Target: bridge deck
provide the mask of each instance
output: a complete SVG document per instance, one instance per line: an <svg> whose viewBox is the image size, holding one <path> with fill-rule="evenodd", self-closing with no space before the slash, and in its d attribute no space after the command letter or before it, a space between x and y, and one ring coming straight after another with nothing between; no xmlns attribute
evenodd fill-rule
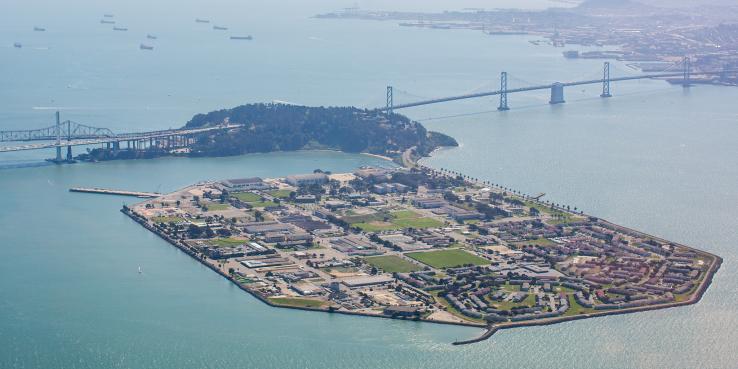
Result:
<svg viewBox="0 0 738 369"><path fill-rule="evenodd" d="M137 135L133 134L127 134L120 136L96 138L92 139L63 140L59 143L55 142L48 142L22 145L12 146L0 146L0 153L5 152L54 148L59 147L76 146L93 145L126 141L138 141L176 136L191 135L210 131L237 128L242 125L232 124L221 126L183 130L174 130L147 132L141 133Z"/></svg>
<svg viewBox="0 0 738 369"><path fill-rule="evenodd" d="M394 105L391 107L394 110L439 103L444 102L474 98L481 97L499 95L503 93L503 90L490 91L431 99L402 104ZM643 75L609 78L610 82L658 78L679 77L684 75L684 71L671 73L649 74ZM517 88L513 88L505 90L506 94L529 91L551 89L555 83L547 84ZM605 82L605 79L595 79L593 80L586 80L561 83L564 86L572 86L592 84L600 84ZM738 70L724 70L720 71L695 72L690 75L715 75L725 73L733 73L738 72ZM374 109L376 111L387 111L387 106Z"/></svg>

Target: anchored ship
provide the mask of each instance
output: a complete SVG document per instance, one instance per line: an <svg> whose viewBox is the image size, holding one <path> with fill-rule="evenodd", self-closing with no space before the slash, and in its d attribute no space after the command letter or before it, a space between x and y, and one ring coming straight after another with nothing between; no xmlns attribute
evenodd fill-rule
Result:
<svg viewBox="0 0 738 369"><path fill-rule="evenodd" d="M143 50L152 50L155 48L152 46L144 44L140 44L140 49Z"/></svg>
<svg viewBox="0 0 738 369"><path fill-rule="evenodd" d="M196 20L195 18L195 22L198 23L210 23L210 21L209 20L197 18Z"/></svg>
<svg viewBox="0 0 738 369"><path fill-rule="evenodd" d="M115 21L107 20L104 19L99 22L102 24L115 24Z"/></svg>
<svg viewBox="0 0 738 369"><path fill-rule="evenodd" d="M250 35L246 36L230 36L230 39L235 40L251 40L254 38Z"/></svg>
<svg viewBox="0 0 738 369"><path fill-rule="evenodd" d="M120 27L113 27L113 30L116 31L128 31L128 28Z"/></svg>
<svg viewBox="0 0 738 369"><path fill-rule="evenodd" d="M147 39L156 40L157 38L157 36L149 34L147 34Z"/></svg>
<svg viewBox="0 0 738 369"><path fill-rule="evenodd" d="M46 31L46 29L42 27L34 27L34 31L41 32Z"/></svg>
<svg viewBox="0 0 738 369"><path fill-rule="evenodd" d="M228 28L226 27L218 26L217 25L213 26L213 29L216 30L228 30Z"/></svg>

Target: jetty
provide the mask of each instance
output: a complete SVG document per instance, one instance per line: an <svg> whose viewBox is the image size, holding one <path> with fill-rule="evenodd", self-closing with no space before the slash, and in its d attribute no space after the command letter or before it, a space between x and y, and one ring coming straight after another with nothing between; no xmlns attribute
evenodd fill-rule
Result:
<svg viewBox="0 0 738 369"><path fill-rule="evenodd" d="M99 188L93 188L76 187L68 189L71 192L92 193L101 194L116 195L125 196L129 196L141 198L156 198L162 196L162 194L154 192L143 192L122 190Z"/></svg>

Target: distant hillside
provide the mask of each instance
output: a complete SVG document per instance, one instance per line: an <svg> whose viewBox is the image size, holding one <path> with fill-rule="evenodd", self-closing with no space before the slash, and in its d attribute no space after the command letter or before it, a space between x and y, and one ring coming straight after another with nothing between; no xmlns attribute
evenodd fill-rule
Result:
<svg viewBox="0 0 738 369"><path fill-rule="evenodd" d="M729 6L733 7L738 6L738 3L734 0L701 0L697 1L693 0L638 0L638 2L648 5L657 7L668 8L680 8L702 6Z"/></svg>
<svg viewBox="0 0 738 369"><path fill-rule="evenodd" d="M371 112L353 107L315 107L275 104L248 104L229 109L220 110L195 116L187 123L186 128L202 127L227 122L246 125L241 129L201 136L193 147L192 155L209 156L221 156L260 152L283 151L291 151L303 149L333 149L347 152L379 154L396 158L408 149L415 147L418 155L425 156L439 146L458 146L454 138L435 132L428 132L421 124L401 115L393 115L391 123L385 113Z"/></svg>
<svg viewBox="0 0 738 369"><path fill-rule="evenodd" d="M578 8L618 8L639 6L645 3L641 1L623 0L586 0L578 5Z"/></svg>

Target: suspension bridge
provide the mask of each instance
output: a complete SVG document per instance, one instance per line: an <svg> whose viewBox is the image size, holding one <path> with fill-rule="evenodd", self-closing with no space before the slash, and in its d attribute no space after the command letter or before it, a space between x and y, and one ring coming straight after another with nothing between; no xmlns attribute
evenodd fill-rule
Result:
<svg viewBox="0 0 738 369"><path fill-rule="evenodd" d="M394 90L393 86L387 86L386 97L386 105L372 110L385 112L391 115L395 110L454 101L468 99L491 96L499 96L499 104L496 110L505 111L510 109L508 102L508 94L540 90L550 90L550 104L560 104L565 103L564 92L565 87L596 84L602 84L601 98L612 97L610 86L614 82L646 79L682 77L679 83L685 87L691 86L693 82L693 76L708 76L729 74L738 72L738 70L726 69L715 71L704 71L692 72L689 58L685 57L681 62L672 66L682 66L681 70L677 72L665 72L615 77L611 77L610 70L610 62L604 62L601 78L566 82L557 82L546 84L532 85L524 87L508 88L508 72L501 72L500 79L500 88L496 90L478 92L459 95L425 99L401 104L394 104Z"/></svg>
<svg viewBox="0 0 738 369"><path fill-rule="evenodd" d="M225 123L217 126L193 129L176 129L131 133L114 133L109 129L82 124L68 120L61 123L58 111L55 125L40 129L5 131L0 131L0 142L17 142L39 141L35 143L9 146L0 146L0 153L18 151L56 148L56 157L50 160L57 163L72 162L72 146L103 145L106 149L121 150L121 143L126 145L125 149L140 150L148 148L173 149L187 147L193 143L197 134L213 131L238 128L242 125ZM611 77L610 62L604 62L601 78L542 84L531 84L524 87L508 88L508 72L502 72L500 76L500 87L496 90L477 92L459 95L434 98L424 98L416 96L420 100L394 105L394 87L388 86L386 92L386 105L370 110L381 113L386 113L391 120L395 110L460 100L491 96L499 96L499 104L496 110L503 111L509 110L508 98L509 94L540 90L550 90L550 104L561 104L565 102L564 91L566 87L596 84L602 84L601 98L611 97L611 83L623 81L660 78L675 78L677 83L687 87L694 83L693 76L735 75L738 70L726 69L715 71L691 71L690 58L686 57L681 61L658 73L650 73L617 77ZM66 158L62 156L63 147L67 149ZM679 68L679 71L668 71L672 68Z"/></svg>
<svg viewBox="0 0 738 369"><path fill-rule="evenodd" d="M238 128L242 125L232 124L223 124L210 127L191 129L174 129L154 131L116 134L107 128L95 127L71 121L61 121L59 112L56 112L56 125L40 129L0 131L0 142L35 142L20 145L0 146L0 153L29 150L34 150L56 148L56 157L49 160L58 163L73 162L72 146L81 146L102 145L109 149L120 150L123 145L126 149L141 150L148 148L175 149L190 146L194 141L194 136L201 133ZM62 156L62 148L66 148L66 157Z"/></svg>

